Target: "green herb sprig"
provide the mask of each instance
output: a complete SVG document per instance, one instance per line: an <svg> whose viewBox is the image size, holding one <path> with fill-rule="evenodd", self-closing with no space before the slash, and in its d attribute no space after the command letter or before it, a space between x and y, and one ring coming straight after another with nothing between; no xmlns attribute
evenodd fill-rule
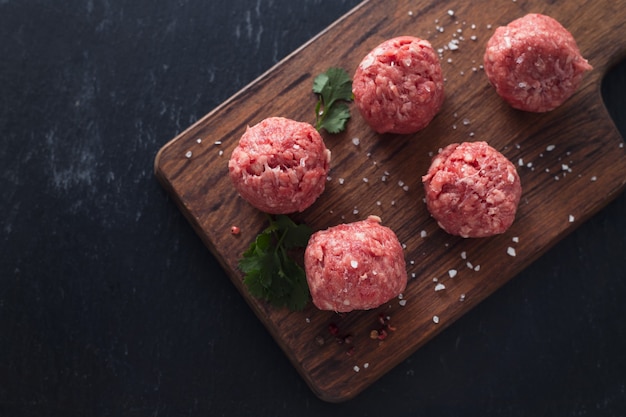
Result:
<svg viewBox="0 0 626 417"><path fill-rule="evenodd" d="M302 310L310 299L310 295L305 273L303 269L288 253L292 249L306 247L312 231L307 225L294 223L287 215L279 215L274 218L270 217L270 225L259 234L239 261L239 268L245 273L244 282L252 296L265 300L277 308L285 306L293 311Z"/></svg>
<svg viewBox="0 0 626 417"><path fill-rule="evenodd" d="M313 86L313 92L318 95L318 99L315 110L316 114L316 128L318 131L323 129L332 134L338 133L344 130L346 124L350 117L350 111L346 102L351 102L354 97L352 91L352 81L350 75L344 70L340 68L329 68L327 71L319 75L314 79Z"/></svg>

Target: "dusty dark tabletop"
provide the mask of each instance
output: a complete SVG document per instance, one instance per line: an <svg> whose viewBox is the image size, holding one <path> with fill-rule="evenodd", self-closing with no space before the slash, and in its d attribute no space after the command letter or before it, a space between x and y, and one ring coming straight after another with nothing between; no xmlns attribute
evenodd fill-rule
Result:
<svg viewBox="0 0 626 417"><path fill-rule="evenodd" d="M311 392L153 176L153 158L161 146L357 4L358 0L193 1L99 0L60 2L28 0L0 0L0 359L0 416L406 416L623 416L626 409L626 194L617 198L512 281L353 400L339 404L323 403ZM622 134L626 136L626 61L605 77L604 98Z"/></svg>

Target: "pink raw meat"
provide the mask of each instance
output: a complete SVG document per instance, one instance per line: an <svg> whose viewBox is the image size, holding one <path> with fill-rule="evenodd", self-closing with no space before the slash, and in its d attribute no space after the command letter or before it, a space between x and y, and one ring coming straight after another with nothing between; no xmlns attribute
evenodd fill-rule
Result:
<svg viewBox="0 0 626 417"><path fill-rule="evenodd" d="M585 72L593 67L583 58L571 33L553 18L539 14L529 14L511 22L506 26L497 28L488 42L484 56L484 70L489 80L500 96L514 108L531 112L545 112L555 109L568 99L579 88Z"/></svg>
<svg viewBox="0 0 626 417"><path fill-rule="evenodd" d="M311 237L305 252L305 271L313 302L319 309L340 312L348 312L354 310L366 310L375 308L400 294L405 289L407 282L406 265L402 248L395 233L387 227L381 225L379 217L371 216L366 220L338 225L316 233Z"/></svg>
<svg viewBox="0 0 626 417"><path fill-rule="evenodd" d="M272 117L262 121L253 127L248 127L232 154L228 165L230 178L242 197L259 210L272 214L284 214L302 211L310 207L324 190L327 174L329 170L331 155L318 131L310 124L279 117Z"/></svg>

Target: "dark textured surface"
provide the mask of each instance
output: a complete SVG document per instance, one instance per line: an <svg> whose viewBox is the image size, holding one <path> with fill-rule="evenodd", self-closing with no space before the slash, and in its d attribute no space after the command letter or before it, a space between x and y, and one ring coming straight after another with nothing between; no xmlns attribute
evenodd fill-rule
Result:
<svg viewBox="0 0 626 417"><path fill-rule="evenodd" d="M396 415L615 416L626 415L626 196L622 195L570 235L537 262L354 400L336 405L321 402L310 391L151 174L154 156L161 146L359 2L326 0L222 1L132 2L119 0L54 3L32 0L0 0L0 187L0 416L329 415ZM604 96L623 136L626 132L626 62L607 77Z"/></svg>

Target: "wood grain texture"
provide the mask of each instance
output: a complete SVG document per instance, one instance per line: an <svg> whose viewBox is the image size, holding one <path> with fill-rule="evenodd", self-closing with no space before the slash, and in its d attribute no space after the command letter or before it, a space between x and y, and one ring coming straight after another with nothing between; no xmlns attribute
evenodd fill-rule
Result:
<svg viewBox="0 0 626 417"><path fill-rule="evenodd" d="M617 1L546 1L490 2L371 0L362 4L164 146L155 159L155 173L205 243L225 269L240 292L314 392L326 401L341 401L352 398L497 289L620 193L626 184L626 152L622 140L604 108L600 94L600 81L609 68L625 56L626 18ZM404 294L405 306L395 299L376 310L343 314L319 311L311 305L297 314L273 307L248 296L237 268L238 259L265 224L266 217L239 198L228 177L227 160L246 127L273 115L314 122L315 98L311 91L314 76L332 66L340 66L352 73L364 55L385 39L406 34L428 39L436 49L445 47L452 39L463 37L458 50L443 52L446 99L441 112L425 130L412 135L378 135L369 129L352 106L353 117L344 134L323 136L334 157L326 191L310 209L292 217L317 229L366 218L370 214L379 215L406 246L407 268L411 278ZM583 54L594 67L577 93L561 107L547 114L528 114L511 109L495 94L480 67L486 42L495 28L529 12L543 13L558 19L575 37ZM450 143L484 139L517 164L524 189L516 221L507 234L487 239L464 239L451 236L439 229L426 210L421 179L438 149ZM381 313L396 328L384 342L370 339L370 330L379 328ZM348 346L338 343L328 330L329 323L337 324L341 335L351 334L353 351L348 355ZM230 234L232 224L241 228L240 236ZM435 279L447 287L435 293ZM507 255L507 248L515 248L516 256ZM351 142L354 137L361 139L357 147ZM457 270L456 276L450 277L449 270Z"/></svg>

